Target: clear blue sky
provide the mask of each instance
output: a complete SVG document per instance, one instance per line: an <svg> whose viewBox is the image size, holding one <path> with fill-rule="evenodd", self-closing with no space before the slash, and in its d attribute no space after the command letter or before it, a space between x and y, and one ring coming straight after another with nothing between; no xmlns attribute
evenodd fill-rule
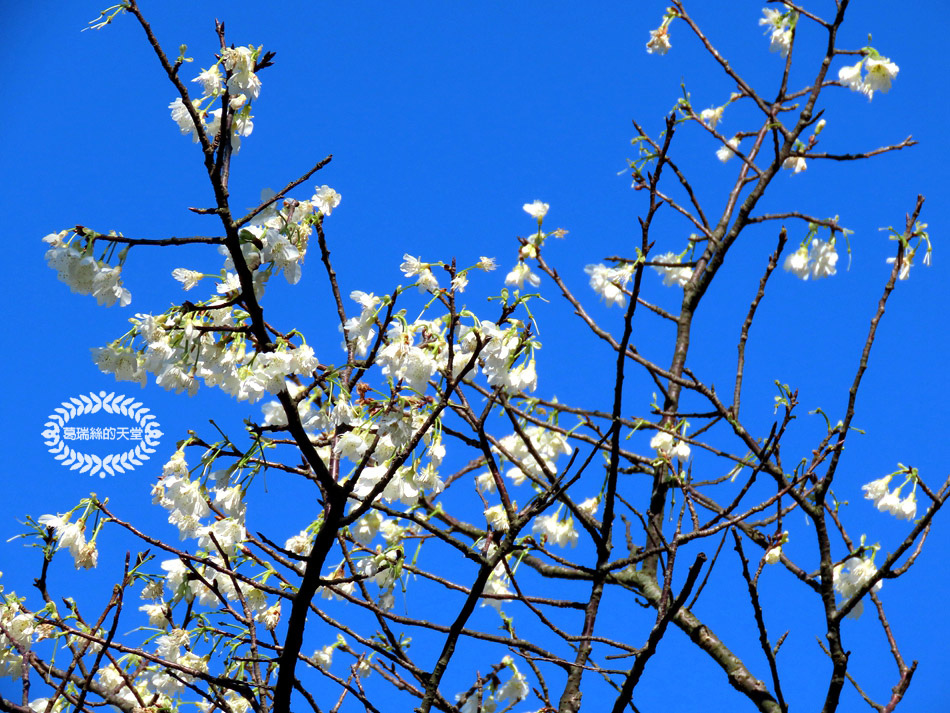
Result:
<svg viewBox="0 0 950 713"><path fill-rule="evenodd" d="M556 3L291 3L263 13L260 2L140 2L169 53L184 42L195 61L181 70L186 80L214 61L214 17L225 20L229 41L276 50L276 66L263 72L254 130L234 162L231 189L233 205L251 207L264 187L278 188L332 152L334 161L315 178L342 193L343 201L326 224L344 295L354 288L383 293L405 280L397 269L403 253L473 264L482 254L499 258L498 284L516 260L515 237L531 230L521 204L539 198L552 205L546 224L570 230L567 240L549 243L545 255L593 306L583 266L630 250L643 202L620 172L634 155L632 117L656 135L685 82L697 109L724 103L732 87L681 25L673 24L673 50L665 57L647 55L643 46L666 6L661 2ZM169 271L182 266L216 272L220 265L209 249L134 249L124 270L133 305L103 310L90 298L72 295L43 261L42 236L77 224L143 237L216 233L212 221L185 208L212 205L197 146L179 134L165 107L176 95L130 16L99 32L79 32L101 7L75 1L40 10L34 3L1 4L0 55L6 68L2 198L8 218L7 326L2 335L6 385L2 410L7 486L0 508L0 542L20 532L25 513L61 512L93 489L125 512L160 523L148 500L149 486L187 428L206 429L210 417L235 429L258 409L206 390L194 399L114 381L96 371L88 352L124 333L134 312L160 312L182 296ZM811 163L803 175L779 175L766 206L834 216L854 232L850 268L821 283L803 283L783 272L774 277L750 351L748 410L770 419L774 378L799 388L803 412L819 406L838 419L893 247L879 227L901 224L919 192L928 197L923 216L936 243L932 268L917 267L890 302L854 423L867 434L851 441L836 493L852 503L853 529L886 546L907 529L860 500L860 485L895 469L897 461L916 466L931 486L946 477L944 372L948 347L946 179L948 91L941 69L950 10L943 2L918 3L911 12L879 0L854 4L841 43L858 50L873 32L873 46L901 67L894 88L871 101L846 90L827 91L821 149L834 153L867 150L914 135L919 146L858 164ZM69 396L104 389L136 395L159 417L166 435L152 466L100 481L66 471L52 461L39 436L48 413ZM908 577L883 589L895 630L908 658L922 661L903 710L939 710L950 698L944 670L948 624L942 615L950 525L940 516L926 551ZM691 352L712 382L727 383L734 361L736 336L776 231L749 231L708 300ZM552 303L538 308L542 341L539 394L605 408L605 361L592 363L588 338L567 337L581 328L547 282L541 286ZM696 3L692 10L720 49L768 97L783 66L758 27L762 2ZM337 359L339 338L313 252L296 291L274 288L272 308L306 331L322 359ZM715 161L716 145L694 131L682 141L695 151L684 158L714 214L739 165ZM669 682L684 674L675 658L660 656L649 667L640 710L688 709ZM884 647L870 612L847 628L864 678L880 676L879 700L897 677L884 655L859 663L860 641ZM26 593L38 560L18 543L0 544L4 585ZM793 86L814 75L806 55L815 37L804 37ZM668 250L681 250L688 228L671 220ZM732 710L738 699L726 689L706 710ZM677 294L652 281L651 297L673 306ZM103 553L98 573L73 576L114 576L118 569ZM722 133L749 129L727 110ZM722 623L745 602L722 602ZM659 357L669 348L642 336ZM617 320L617 314L593 307L598 317ZM863 705L850 693L843 711ZM822 1L814 9L830 14L834 3ZM817 644L794 642L811 656ZM752 668L763 677L767 668L756 658ZM776 592L793 581L776 576ZM715 692L726 686L714 670Z"/></svg>

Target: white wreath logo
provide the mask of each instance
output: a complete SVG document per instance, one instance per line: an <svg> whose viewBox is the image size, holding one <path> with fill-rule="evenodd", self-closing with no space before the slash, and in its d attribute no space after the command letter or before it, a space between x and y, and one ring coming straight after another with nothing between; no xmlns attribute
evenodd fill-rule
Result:
<svg viewBox="0 0 950 713"><path fill-rule="evenodd" d="M42 435L49 450L62 465L89 475L99 474L99 478L125 472L141 464L154 453L162 435L159 422L142 403L123 395L101 391L97 394L91 393L72 398L64 402L49 415ZM68 446L62 439L62 431L66 424L75 417L96 413L100 410L110 414L120 414L133 420L143 431L142 441L136 447L119 454L109 454L103 458L96 455L83 453Z"/></svg>

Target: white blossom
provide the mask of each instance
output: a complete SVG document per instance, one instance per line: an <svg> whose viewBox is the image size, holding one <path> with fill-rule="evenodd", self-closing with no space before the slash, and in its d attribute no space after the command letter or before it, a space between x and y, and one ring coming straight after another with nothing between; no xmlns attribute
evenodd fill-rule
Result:
<svg viewBox="0 0 950 713"><path fill-rule="evenodd" d="M139 610L145 612L149 618L149 625L153 627L164 628L169 625L169 621L166 616L166 611L165 604L161 602L156 604L147 604L139 607Z"/></svg>
<svg viewBox="0 0 950 713"><path fill-rule="evenodd" d="M712 129L714 129L722 118L724 107L719 107L715 108L710 108L703 110L700 114L700 120L707 126Z"/></svg>
<svg viewBox="0 0 950 713"><path fill-rule="evenodd" d="M525 281L535 287L540 286L540 277L533 273L527 263L520 261L516 265L507 275L505 281L505 285L515 286L523 290Z"/></svg>
<svg viewBox="0 0 950 713"><path fill-rule="evenodd" d="M898 273L898 280L906 280L909 276L910 270L912 266L912 256L905 253L902 257L900 267ZM896 257L890 257L886 259L886 263L893 265L897 259Z"/></svg>
<svg viewBox="0 0 950 713"><path fill-rule="evenodd" d="M866 499L874 501L874 506L877 507L882 498L888 493L888 486L893 476L888 475L868 483L862 486Z"/></svg>
<svg viewBox="0 0 950 713"><path fill-rule="evenodd" d="M231 75L227 80L228 89L232 95L246 94L252 101L258 98L261 87L261 81L254 72L256 57L256 50L251 47L234 47L225 49L220 53L226 69Z"/></svg>
<svg viewBox="0 0 950 713"><path fill-rule="evenodd" d="M789 272L802 279L808 279L810 271L809 270L808 250L805 246L801 246L794 252L787 255L783 265L784 269Z"/></svg>
<svg viewBox="0 0 950 713"><path fill-rule="evenodd" d="M622 308L625 304L626 298L623 289L629 281L632 275L632 266L628 265L610 268L602 264L585 266L585 271L590 277L590 285L604 300L608 306L615 305Z"/></svg>
<svg viewBox="0 0 950 713"><path fill-rule="evenodd" d="M803 244L795 252L788 255L783 264L785 270L804 280L825 278L836 274L836 265L838 258L834 243L830 241L824 241L816 238L811 241L810 246L807 251Z"/></svg>
<svg viewBox="0 0 950 713"><path fill-rule="evenodd" d="M716 155L719 160L724 163L728 162L735 154L735 149L737 149L740 139L738 135L730 139L717 150Z"/></svg>
<svg viewBox="0 0 950 713"><path fill-rule="evenodd" d="M655 53L659 55L665 55L671 48L671 44L669 36L668 26L665 24L658 28L650 31L650 38L646 45L646 49L648 53Z"/></svg>
<svg viewBox="0 0 950 713"><path fill-rule="evenodd" d="M334 645L328 645L322 649L314 652L313 658L318 667L325 669L329 668L332 662L332 658L335 647Z"/></svg>
<svg viewBox="0 0 950 713"><path fill-rule="evenodd" d="M655 449L660 457L671 459L678 459L685 460L689 458L691 450L688 444L681 440L676 438L675 435L664 431L658 431L653 437L650 442L650 447Z"/></svg>
<svg viewBox="0 0 950 713"><path fill-rule="evenodd" d="M281 603L279 600L278 602L266 609L260 614L259 618L267 630L272 631L274 630L279 622L281 614Z"/></svg>
<svg viewBox="0 0 950 713"><path fill-rule="evenodd" d="M911 520L916 516L917 508L917 503L915 493L912 491L908 496L901 500L899 505L898 510L895 514L899 519Z"/></svg>
<svg viewBox="0 0 950 713"><path fill-rule="evenodd" d="M807 163L804 157L800 156L788 156L783 163L783 168L792 170L795 175L807 169Z"/></svg>
<svg viewBox="0 0 950 713"><path fill-rule="evenodd" d="M221 92L222 82L222 76L220 70L219 65L215 64L208 69L202 70L200 74L191 81L200 83L204 96L209 97L217 96Z"/></svg>
<svg viewBox="0 0 950 713"><path fill-rule="evenodd" d="M833 242L828 242L822 241L816 238L812 240L811 246L809 252L809 259L811 263L810 274L813 279L819 279L836 274L836 264L838 257Z"/></svg>
<svg viewBox="0 0 950 713"><path fill-rule="evenodd" d="M873 563L870 559L853 556L833 568L833 586L843 599L847 600L854 596L860 588L876 574L877 570ZM848 615L852 618L859 618L863 610L863 602L858 602ZM880 590L882 583L880 579L873 587L874 591Z"/></svg>
<svg viewBox="0 0 950 713"><path fill-rule="evenodd" d="M121 307L127 306L131 300L130 292L122 286L120 265L113 267L98 261L91 255L79 250L75 243L66 244L62 240L64 233L47 235L43 240L51 245L45 256L48 266L56 271L58 279L68 285L73 293L94 296L99 304L108 307L112 306L118 301Z"/></svg>
<svg viewBox="0 0 950 713"><path fill-rule="evenodd" d="M341 195L327 185L317 187L316 192L310 200L318 210L325 216L331 215L333 209L337 207L341 201Z"/></svg>
<svg viewBox="0 0 950 713"><path fill-rule="evenodd" d="M864 61L864 57L855 64L843 67L839 69L838 76L839 81L853 91L859 91L866 94L870 97L870 92L863 80L861 71Z"/></svg>
<svg viewBox="0 0 950 713"><path fill-rule="evenodd" d="M782 57L786 57L790 48L792 36L791 23L797 14L788 10L784 11L771 8L763 8L764 17L759 20L759 24L766 26L766 34L771 34L770 51L780 53Z"/></svg>
<svg viewBox="0 0 950 713"><path fill-rule="evenodd" d="M198 132L193 119L187 108L179 96L167 106L171 111L171 118L177 123L182 135L192 134L193 143L197 143L198 139ZM192 104L197 112L199 100L193 100Z"/></svg>
<svg viewBox="0 0 950 713"><path fill-rule="evenodd" d="M524 675L522 674L511 664L513 671L512 678L500 686L495 692L495 698L500 702L507 701L507 705L511 706L525 699L530 692L530 688Z"/></svg>
<svg viewBox="0 0 950 713"><path fill-rule="evenodd" d="M305 556L309 554L312 546L312 537L306 531L302 531L285 542L284 549L300 556Z"/></svg>
<svg viewBox="0 0 950 713"><path fill-rule="evenodd" d="M501 608L503 600L495 597L506 597L512 594L511 590L507 587L508 579L506 570L503 562L499 562L490 574L483 592L484 595L496 595L492 597L486 596L481 606L491 606L501 613Z"/></svg>
<svg viewBox="0 0 950 713"><path fill-rule="evenodd" d="M561 547L575 547L578 541L578 534L574 527L573 518L569 516L563 519L560 518L558 512L550 515L540 516L535 519L532 529L533 532L541 537L543 541L555 544Z"/></svg>
<svg viewBox="0 0 950 713"><path fill-rule="evenodd" d="M176 280L182 283L183 288L186 292L197 285L203 277L202 273L192 270L184 268L177 268L172 271L172 277Z"/></svg>
<svg viewBox="0 0 950 713"><path fill-rule="evenodd" d="M509 524L508 518L503 504L499 504L485 509L484 514L489 525L495 530L504 532L508 530Z"/></svg>
<svg viewBox="0 0 950 713"><path fill-rule="evenodd" d="M898 66L887 58L881 57L869 57L865 61L866 76L865 80L866 92L870 99L874 91L879 91L886 93L890 90L892 81L895 79L899 71Z"/></svg>
<svg viewBox="0 0 950 713"><path fill-rule="evenodd" d="M549 209L550 205L539 200L536 200L531 203L524 203L523 210L540 222L546 215Z"/></svg>
<svg viewBox="0 0 950 713"><path fill-rule="evenodd" d="M652 265L653 269L657 271L662 277L664 286L671 286L675 285L682 287L686 285L692 277L694 270L690 267L680 267L664 265ZM668 252L657 256L654 261L664 263L681 263L681 257L671 252Z"/></svg>

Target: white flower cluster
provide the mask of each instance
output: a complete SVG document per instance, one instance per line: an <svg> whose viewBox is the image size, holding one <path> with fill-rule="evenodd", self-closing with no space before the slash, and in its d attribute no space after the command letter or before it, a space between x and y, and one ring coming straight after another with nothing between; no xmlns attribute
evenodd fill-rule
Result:
<svg viewBox="0 0 950 713"><path fill-rule="evenodd" d="M656 450L659 457L665 460L670 461L675 459L686 460L689 458L691 450L688 444L684 441L677 438L674 434L664 431L658 431L652 438L650 442L650 447Z"/></svg>
<svg viewBox="0 0 950 713"><path fill-rule="evenodd" d="M646 45L647 53L655 53L661 55L665 55L671 48L668 27L664 26L650 31L650 38Z"/></svg>
<svg viewBox="0 0 950 713"><path fill-rule="evenodd" d="M8 677L15 680L21 679L23 671L22 665L25 658L23 654L30 651L35 633L35 628L33 616L20 610L19 602L14 592L0 600L0 655L0 678Z"/></svg>
<svg viewBox="0 0 950 713"><path fill-rule="evenodd" d="M315 651L312 657L317 667L326 670L331 666L334 651L338 648L345 645L345 640L343 636L338 633L337 641L333 643Z"/></svg>
<svg viewBox="0 0 950 713"><path fill-rule="evenodd" d="M255 216L253 222L240 232L242 253L248 266L254 273L255 293L263 294L263 287L274 272L282 272L289 284L296 284L301 276L301 266L305 258L312 229L311 225L317 210L327 217L340 202L342 196L328 186L318 186L310 200L302 201L288 198L272 204ZM225 256L224 269L231 278L234 264L226 248L222 245L218 251ZM239 284L233 276L231 285L219 285L218 292L224 294L237 291ZM261 201L269 199L274 194L269 189L261 192ZM190 283L181 277L175 277L184 283L185 289L190 289Z"/></svg>
<svg viewBox="0 0 950 713"><path fill-rule="evenodd" d="M384 551L379 546L373 555L356 558L353 565L354 576L363 581L372 581L379 589L377 603L380 608L388 611L393 608L395 601L394 590L403 573L402 564L404 557L402 546L398 545ZM356 588L352 581L322 587L321 596L327 599L341 599L341 595L354 596ZM341 563L324 578L331 581L347 578L345 563Z"/></svg>
<svg viewBox="0 0 950 713"><path fill-rule="evenodd" d="M216 610L222 606L222 598L229 602L238 602L242 597L253 614L255 620L265 623L274 616L274 608L268 602L264 593L259 589L240 580L228 573L229 569L222 558L216 555L206 556L206 564L195 563L196 570L201 574L201 578L195 577L193 571L179 559L172 559L161 562L161 568L165 572L164 583L174 600L182 599ZM174 650L165 649L165 653L174 655ZM232 558L230 568L236 568L236 563Z"/></svg>
<svg viewBox="0 0 950 713"><path fill-rule="evenodd" d="M529 265L523 259L518 262L506 276L505 281L506 285L517 287L519 289L524 289L524 283L527 282L532 286L537 288L540 284L540 277L532 271Z"/></svg>
<svg viewBox="0 0 950 713"><path fill-rule="evenodd" d="M871 559L853 556L835 566L833 572L833 586L843 599L848 600L878 572ZM853 609L849 612L848 617L858 619L863 611L863 602L859 601ZM880 590L883 582L879 580L873 587L874 592Z"/></svg>
<svg viewBox="0 0 950 713"><path fill-rule="evenodd" d="M510 710L518 703L526 699L531 691L527 679L517 668L511 656L506 656L501 662L512 670L512 674L510 679L499 685L488 695L476 693L470 695L458 694L455 699L460 702L459 713L494 713L498 710Z"/></svg>
<svg viewBox="0 0 950 713"><path fill-rule="evenodd" d="M417 277L416 284L421 292L436 292L439 288L438 280L431 271L430 264L421 262L419 258L412 257L408 254L404 254L403 258L404 262L401 264L400 269L406 277Z"/></svg>
<svg viewBox="0 0 950 713"><path fill-rule="evenodd" d="M240 486L228 486L227 472L214 474L216 485L208 491L198 480L191 480L183 451L177 450L163 468L163 476L152 488L152 501L169 511L169 522L178 528L180 540L198 538L200 548L217 555L220 550L229 555L233 555L246 538L244 518L246 509L243 500ZM223 516L209 526L200 521L212 514L208 503L212 496L216 507Z"/></svg>
<svg viewBox="0 0 950 713"><path fill-rule="evenodd" d="M113 662L99 669L97 674L98 684L110 692L119 701L126 704L130 708L139 707L141 701L147 699L151 702L153 695L155 699L155 705L162 706L171 706L171 700L166 695L159 695L157 691L153 690L149 680L143 676L137 680L133 672L119 670ZM129 681L133 681L134 692L129 686ZM42 713L46 709L42 709L37 713Z"/></svg>
<svg viewBox="0 0 950 713"><path fill-rule="evenodd" d="M155 640L157 656L195 673L186 673L176 667L173 674L167 669L159 665L147 667L149 685L151 689L169 697L173 697L183 692L186 685L192 683L198 675L208 673L208 660L190 651L182 653L181 648L190 646L190 636L188 631L180 629L173 629Z"/></svg>
<svg viewBox="0 0 950 713"><path fill-rule="evenodd" d="M766 27L766 34L771 34L770 51L780 53L782 57L787 57L791 44L794 26L797 20L797 13L786 7L785 11L769 8L763 8L764 17L759 20L759 24Z"/></svg>
<svg viewBox="0 0 950 713"><path fill-rule="evenodd" d="M463 325L459 330L453 349L452 377L457 378L465 368L471 366L466 375L467 380L473 379L481 369L490 387L500 387L510 394L536 390L537 378L535 359L530 355L534 349L540 348L521 321L510 319L507 324L500 325L486 320L474 325ZM446 371L448 364L448 346L442 333L429 330L429 347L440 371ZM480 342L483 348L475 355Z"/></svg>
<svg viewBox="0 0 950 713"><path fill-rule="evenodd" d="M886 93L890 90L892 81L896 78L900 68L887 58L881 56L874 50L867 48L869 54L853 65L842 67L838 73L838 78L842 85L849 87L853 91L861 92L871 100L875 91ZM866 73L862 78L862 66Z"/></svg>
<svg viewBox="0 0 950 713"><path fill-rule="evenodd" d="M826 242L816 238L812 240L809 249L803 245L797 250L786 257L783 266L785 270L802 279L819 279L836 274L836 266L838 255L835 249L834 241Z"/></svg>
<svg viewBox="0 0 950 713"><path fill-rule="evenodd" d="M386 484L379 496L385 502L400 502L405 505L414 505L421 494L426 491L437 493L443 489L443 483L439 477L435 466L419 469L400 465ZM382 480L391 467L385 464L367 466L361 471L352 493L352 497L359 500L365 500Z"/></svg>
<svg viewBox="0 0 950 713"><path fill-rule="evenodd" d="M512 671L512 677L507 681L496 689L493 697L506 708L513 706L526 698L530 692L526 677L518 671L511 657L507 656L502 660Z"/></svg>
<svg viewBox="0 0 950 713"><path fill-rule="evenodd" d="M873 481L862 486L866 499L873 501L875 507L880 511L889 513L901 519L911 520L916 516L917 506L915 491L913 490L904 498L900 498L900 490L906 482L893 490L889 490L889 484L894 475L892 474Z"/></svg>
<svg viewBox="0 0 950 713"><path fill-rule="evenodd" d="M334 406L332 416L312 419L311 424L321 428L346 426L346 431L334 439L333 452L355 464L360 464L369 455L366 466L360 471L352 493L353 499L365 500L390 471L391 459L402 451L415 436L426 419L426 413L417 409L396 410L392 408L382 412L375 408L361 406L354 408L340 398ZM423 457L414 457L410 466L400 465L386 482L379 496L386 502L398 501L411 506L423 492L439 493L444 488L438 472L446 451L439 435L430 431L423 438L427 460L423 465ZM380 529L389 540L394 533L393 524L383 520L376 521L368 516L363 519L353 536L368 543Z"/></svg>
<svg viewBox="0 0 950 713"><path fill-rule="evenodd" d="M429 380L440 367L444 368L447 364L447 345L442 334L442 325L439 320L427 321L420 320L410 324L398 320L391 323L386 336L387 343L377 355L376 364L381 367L382 374L390 378L394 384L399 383L420 394L426 391ZM418 337L420 344L415 344Z"/></svg>
<svg viewBox="0 0 950 713"><path fill-rule="evenodd" d="M513 465L505 474L515 486L521 485L527 476L534 480L545 479L544 473L553 474L557 473L556 462L561 454L570 454L572 450L565 436L555 430L536 425L524 427L523 431L535 453L541 458L540 463L519 434L513 433L499 440L499 445L511 458Z"/></svg>
<svg viewBox="0 0 950 713"><path fill-rule="evenodd" d="M98 556L98 552L94 542L87 542L84 533L84 525L81 521L72 523L69 522L69 516L47 514L40 517L37 522L47 527L54 529L54 535L57 541L57 549L67 548L73 557L76 569L82 568L87 569L96 567Z"/></svg>
<svg viewBox="0 0 950 713"><path fill-rule="evenodd" d="M627 264L617 267L608 267L602 264L585 266L585 271L590 277L590 285L604 300L608 306L614 305L622 307L627 303L624 289L631 278L633 273L634 265Z"/></svg>
<svg viewBox="0 0 950 713"><path fill-rule="evenodd" d="M693 269L687 266L679 267L672 265L652 265L653 269L657 271L662 277L664 286L671 286L675 285L682 287L686 285L693 276ZM656 256L655 261L662 263L681 263L682 259L682 255L678 255L671 252L669 252Z"/></svg>
<svg viewBox="0 0 950 713"><path fill-rule="evenodd" d="M194 112L202 122L206 122L205 130L213 137L218 135L221 129L222 108L208 109L210 101L224 93L224 78L220 69L220 64L224 65L227 75L227 88L230 98L229 107L234 112L231 129L231 147L234 152L240 151L241 137L252 134L253 126L249 103L259 97L261 82L253 70L262 48L244 47L233 47L222 50L220 62L203 71L192 81L200 84L203 93L201 97L191 101ZM198 142L198 132L193 117L180 96L168 105L171 110L171 118L176 122L182 135L191 134L193 142Z"/></svg>
<svg viewBox="0 0 950 713"><path fill-rule="evenodd" d="M578 534L575 529L573 517L569 516L560 518L560 509L555 513L535 518L532 528L532 532L539 536L543 544L552 543L562 547L576 547L578 540Z"/></svg>
<svg viewBox="0 0 950 713"><path fill-rule="evenodd" d="M133 336L141 336L147 345L143 349L135 350L116 344L92 350L94 359L101 369L121 381L145 382L145 371L156 375L156 383L166 389L195 395L201 378L209 386L218 386L231 396L254 403L266 393L276 394L285 387L287 377L291 375L310 375L319 364L309 345L294 347L283 345L275 351L248 353L246 340L229 330L247 320L247 313L229 307L183 314L175 313L158 317L139 313L131 322L135 325ZM219 327L227 328L222 333L214 330Z"/></svg>
<svg viewBox="0 0 950 713"><path fill-rule="evenodd" d="M367 293L357 290L350 292L350 298L359 304L361 308L361 316L349 318L341 328L344 332L347 340L352 346L357 356L365 356L370 344L374 339L376 335L374 330L379 306L383 300L371 293Z"/></svg>
<svg viewBox="0 0 950 713"><path fill-rule="evenodd" d="M260 92L261 82L254 72L255 64L262 48L256 48L250 46L225 48L220 55L226 70L230 73L227 83L230 94L237 96L244 94L251 100L257 99Z"/></svg>
<svg viewBox="0 0 950 713"><path fill-rule="evenodd" d="M98 261L90 254L91 246L84 250L80 250L74 241L68 242L63 241L69 231L50 234L42 239L50 246L45 255L48 266L56 271L59 279L70 287L74 293L94 296L99 304L109 307L117 302L124 307L131 302L130 292L122 286L120 266L113 267Z"/></svg>

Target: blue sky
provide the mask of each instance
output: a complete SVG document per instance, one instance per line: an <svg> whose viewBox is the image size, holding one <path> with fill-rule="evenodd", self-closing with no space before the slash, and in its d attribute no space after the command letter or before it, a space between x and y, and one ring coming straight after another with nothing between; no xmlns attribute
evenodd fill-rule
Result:
<svg viewBox="0 0 950 713"><path fill-rule="evenodd" d="M666 4L603 2L594 13L579 3L389 4L291 4L263 14L257 2L141 2L168 52L184 42L195 61L181 70L187 80L214 61L213 18L225 19L229 40L277 51L275 66L262 72L263 90L255 106L255 128L235 160L231 188L233 205L251 208L263 187L277 188L332 152L334 161L314 179L341 192L343 200L326 225L342 288L384 292L405 280L398 270L403 253L468 264L495 255L503 268L489 277L499 283L516 258L516 237L532 230L521 204L540 198L552 206L545 225L569 230L566 240L548 243L545 255L607 325L618 321L587 289L583 266L629 250L644 203L621 172L632 157L633 117L655 135L685 85L697 109L724 103L732 87L681 25L673 24L673 50L664 58L644 52L649 29L657 26ZM43 263L43 235L77 224L152 238L213 232L211 220L185 210L212 202L196 146L179 134L165 107L176 96L130 16L99 32L79 32L100 7L72 1L48 13L28 3L3 3L0 55L8 68L3 166L9 265L3 359L8 377L1 425L7 437L7 490L0 506L0 541L21 532L23 515L65 510L92 489L120 508L160 522L160 513L145 513L149 485L187 428L206 429L209 418L236 428L258 410L206 390L192 401L150 386L117 385L93 366L88 351L124 333L135 311L161 311L182 296L169 271L181 265L216 273L219 260L209 249L134 249L123 274L134 298L131 307L104 309L68 290ZM867 100L845 89L829 90L820 106L827 111L821 149L832 153L868 150L913 135L919 146L859 163L811 163L806 173L779 175L763 208L837 216L854 233L834 279L804 283L783 272L775 275L750 344L746 415L770 421L774 379L799 387L803 412L821 405L834 422L839 416L894 245L878 228L901 224L919 192L929 199L922 214L936 243L932 268L916 267L889 304L855 422L867 435L851 441L837 490L851 502L852 528L885 545L898 541L907 528L860 500L860 485L908 463L932 486L945 477L943 372L948 345L947 276L941 238L945 233L948 89L934 68L950 11L943 2L920 3L911 13L877 1L854 4L840 44L856 49L870 43L901 67L892 91ZM157 415L166 434L153 466L102 481L71 473L53 463L39 435L47 414L68 397L102 389L135 395ZM922 663L904 705L907 710L935 710L950 694L940 669L948 626L937 610L946 584L947 526L939 516L927 548L911 574L881 591L907 656ZM729 383L739 326L776 236L772 227L748 231L704 305L691 356L713 383ZM541 287L551 303L537 306L542 342L539 393L605 409L610 368L547 281ZM692 10L721 52L768 97L783 66L757 24L763 3L696 3ZM271 308L305 331L322 358L337 359L339 340L314 253L296 290L274 287ZM715 161L716 144L696 129L683 129L678 150L713 215L739 166ZM0 543L5 586L24 593L36 571L35 552ZM662 654L648 668L643 700L673 700L665 684L677 671L677 659ZM869 614L848 629L855 646L884 644ZM669 334L656 324L639 342L661 362L668 360ZM801 64L791 85L812 77L817 36L801 35ZM665 218L659 250L683 250L687 226ZM884 681L877 698L896 680L885 657L853 664ZM674 308L679 295L650 273L649 297ZM803 417L795 440L805 454L821 423ZM740 111L727 110L722 133L748 129ZM645 379L638 409L650 401ZM815 4L816 13L831 13L828 1ZM722 711L736 703L726 690ZM776 592L792 582L775 577ZM724 623L734 603L723 602ZM859 709L851 693L846 710Z"/></svg>

